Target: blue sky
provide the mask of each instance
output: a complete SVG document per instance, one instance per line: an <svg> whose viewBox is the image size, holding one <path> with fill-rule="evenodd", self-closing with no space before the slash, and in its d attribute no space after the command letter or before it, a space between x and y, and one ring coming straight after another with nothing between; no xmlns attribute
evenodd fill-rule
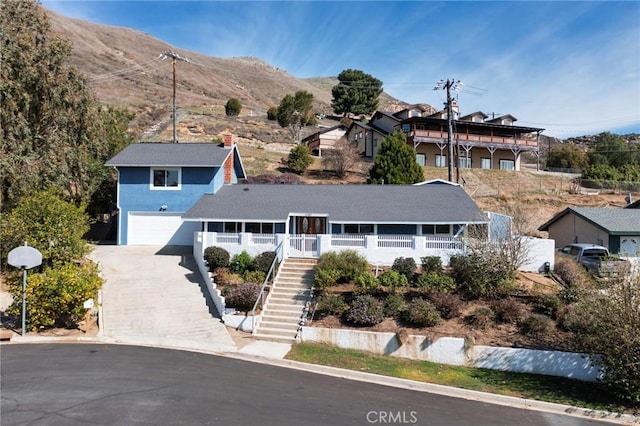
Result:
<svg viewBox="0 0 640 426"><path fill-rule="evenodd" d="M398 99L411 103L428 103L439 109L446 97L444 92L432 90L437 80L450 78L463 81L464 89L457 94L462 114L480 110L488 114L511 114L518 118L518 125L546 128L545 135L565 137L609 131L619 133L640 132L640 1L583 2L455 1L442 2L410 1L349 2L315 1L94 1L42 0L45 6L64 15L100 23L136 29L150 34L178 48L218 57L252 56L265 61L298 77L335 76L347 68L359 69L383 81L385 91Z"/></svg>

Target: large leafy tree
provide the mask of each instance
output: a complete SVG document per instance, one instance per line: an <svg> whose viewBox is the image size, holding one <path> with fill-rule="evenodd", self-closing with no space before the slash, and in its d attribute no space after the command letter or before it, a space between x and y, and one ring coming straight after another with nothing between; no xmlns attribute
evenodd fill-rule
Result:
<svg viewBox="0 0 640 426"><path fill-rule="evenodd" d="M14 209L9 213L2 215L0 234L4 246L9 250L25 243L39 250L42 254L44 267L53 267L74 261L80 261L84 255L89 252L89 245L82 237L89 229L89 220L84 210L84 206L77 207L72 203L63 200L52 190L33 193L28 196L23 197ZM7 256L5 251L2 256Z"/></svg>
<svg viewBox="0 0 640 426"><path fill-rule="evenodd" d="M638 164L640 161L640 147L630 144L620 135L613 134L605 132L598 135L596 142L589 153L589 161L591 165L597 165L601 164L620 168L627 164Z"/></svg>
<svg viewBox="0 0 640 426"><path fill-rule="evenodd" d="M51 33L49 21L43 8L35 0L15 0L2 3L0 10L0 26L2 30L0 96L1 109L0 114L2 145L0 149L1 210L10 210L22 196L35 190L55 188L67 198L79 204L90 199L105 179L104 161L131 141L126 131L131 115L118 109L101 107L75 68L69 65L70 44Z"/></svg>
<svg viewBox="0 0 640 426"><path fill-rule="evenodd" d="M341 114L345 117L352 115L369 115L376 111L378 107L378 100L379 96L382 92L382 82L374 77L359 70L347 69L341 72L338 76L339 83L332 88L332 108L336 114Z"/></svg>
<svg viewBox="0 0 640 426"><path fill-rule="evenodd" d="M582 169L588 165L588 160L586 152L578 146L574 144L566 144L554 148L550 151L548 161L548 166L551 167L565 168Z"/></svg>
<svg viewBox="0 0 640 426"><path fill-rule="evenodd" d="M293 95L287 94L281 101L277 110L277 120L280 126L288 129L295 143L299 145L301 138L301 133L303 126L315 123L315 118L312 111L313 103L313 95L305 91L298 91Z"/></svg>
<svg viewBox="0 0 640 426"><path fill-rule="evenodd" d="M424 174L423 170L416 160L414 151L406 142L406 138L403 132L397 131L394 133L385 137L380 146L373 165L369 172L368 183L375 184L411 184L420 182L424 180Z"/></svg>

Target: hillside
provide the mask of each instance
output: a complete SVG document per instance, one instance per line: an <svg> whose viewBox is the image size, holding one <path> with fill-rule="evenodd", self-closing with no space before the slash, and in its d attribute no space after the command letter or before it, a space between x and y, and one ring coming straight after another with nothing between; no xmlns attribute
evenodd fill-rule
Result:
<svg viewBox="0 0 640 426"><path fill-rule="evenodd" d="M226 122L223 107L230 98L238 98L244 107L241 116L265 116L268 108L277 104L287 94L292 94L299 90L306 90L314 95L316 111L331 114L331 89L338 79L329 77L308 79L301 79L258 59L245 57L227 58L217 58L183 50L142 32L131 29L98 24L70 18L48 11L53 31L72 43L73 50L71 61L87 79L90 86L101 102L127 108L136 113L137 117L131 128L137 133L153 132L152 126L170 120L172 105L173 72L171 59L161 59L160 54L171 51L190 61L176 61L176 96L180 118L194 111L204 117L205 126L234 128L234 122ZM406 104L385 94L381 98L381 108L398 110Z"/></svg>

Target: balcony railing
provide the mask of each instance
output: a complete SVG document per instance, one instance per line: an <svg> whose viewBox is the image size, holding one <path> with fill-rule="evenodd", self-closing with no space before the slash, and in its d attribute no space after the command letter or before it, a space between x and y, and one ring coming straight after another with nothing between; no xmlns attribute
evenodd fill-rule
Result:
<svg viewBox="0 0 640 426"><path fill-rule="evenodd" d="M509 137L507 137L459 133L453 133L453 140L456 140L462 143L468 143L486 145L514 145L535 148L539 145L536 139ZM446 141L448 137L447 132L432 130L421 130L417 129L408 133L408 136L417 139L426 139L436 141Z"/></svg>

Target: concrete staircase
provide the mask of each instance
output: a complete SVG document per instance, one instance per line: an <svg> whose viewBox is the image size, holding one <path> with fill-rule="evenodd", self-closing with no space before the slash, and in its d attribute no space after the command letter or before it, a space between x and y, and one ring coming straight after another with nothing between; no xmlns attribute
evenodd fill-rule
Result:
<svg viewBox="0 0 640 426"><path fill-rule="evenodd" d="M262 317L257 326L253 336L258 339L286 343L294 343L304 312L305 304L311 294L314 275L314 267L317 263L317 259L299 258L287 258L282 263L262 311Z"/></svg>

